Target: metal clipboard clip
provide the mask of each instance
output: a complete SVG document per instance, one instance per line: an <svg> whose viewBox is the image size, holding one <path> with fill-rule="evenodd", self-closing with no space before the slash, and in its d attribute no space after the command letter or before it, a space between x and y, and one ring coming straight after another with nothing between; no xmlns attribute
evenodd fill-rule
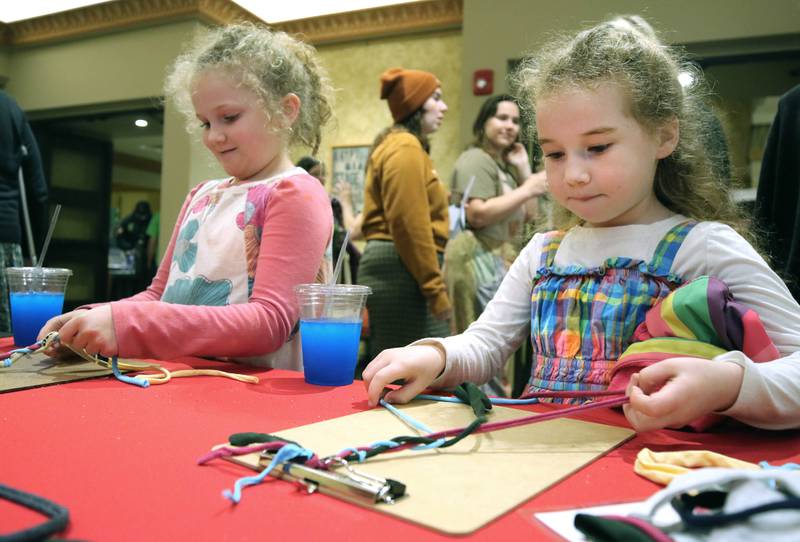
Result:
<svg viewBox="0 0 800 542"><path fill-rule="evenodd" d="M353 469L346 460L331 455L321 461L332 470L315 469L290 461L279 464L269 473L274 477L296 482L304 487L309 494L318 492L361 504L394 504L396 500L405 495L405 485L395 480L376 477ZM264 451L259 456L259 470L264 469L274 456L273 451Z"/></svg>

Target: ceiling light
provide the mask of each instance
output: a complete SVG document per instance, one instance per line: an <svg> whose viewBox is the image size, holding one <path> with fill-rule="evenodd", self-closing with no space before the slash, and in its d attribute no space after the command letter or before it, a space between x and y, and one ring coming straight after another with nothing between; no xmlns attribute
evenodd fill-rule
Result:
<svg viewBox="0 0 800 542"><path fill-rule="evenodd" d="M138 119L133 123L138 127L143 128L148 126L148 121L144 119Z"/></svg>
<svg viewBox="0 0 800 542"><path fill-rule="evenodd" d="M339 13L380 7L390 5L415 2L420 0L348 0L344 2L331 2L327 0L304 0L300 2L263 2L263 0L233 0L236 4L265 21L269 23L275 23Z"/></svg>

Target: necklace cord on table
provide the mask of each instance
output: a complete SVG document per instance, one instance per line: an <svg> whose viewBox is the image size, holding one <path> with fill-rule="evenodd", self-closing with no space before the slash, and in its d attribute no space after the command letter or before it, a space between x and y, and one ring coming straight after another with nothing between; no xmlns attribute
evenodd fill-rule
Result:
<svg viewBox="0 0 800 542"><path fill-rule="evenodd" d="M63 531L67 526L69 519L69 511L64 507L54 502L34 494L0 484L0 498L22 506L47 516L48 520L42 523L18 532L0 535L0 539L9 542L30 542L48 539L52 535Z"/></svg>
<svg viewBox="0 0 800 542"><path fill-rule="evenodd" d="M145 388L152 384L165 384L173 378L196 376L219 376L247 383L259 383L259 378L253 375L246 375L213 369L187 369L171 371L156 363L141 362L137 363L120 362L116 356L106 359L90 354L84 350L74 349L68 345L64 345L81 358L111 370L115 378L123 382ZM62 344L59 339L58 332L51 332L41 340L27 347L13 350L0 355L0 368L10 367L13 363L22 357ZM148 373L131 376L124 375L121 371L142 371L144 370L155 370L159 373Z"/></svg>

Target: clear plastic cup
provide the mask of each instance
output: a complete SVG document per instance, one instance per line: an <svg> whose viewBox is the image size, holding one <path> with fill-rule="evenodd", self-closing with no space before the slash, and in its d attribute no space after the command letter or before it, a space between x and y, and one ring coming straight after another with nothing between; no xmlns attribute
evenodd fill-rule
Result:
<svg viewBox="0 0 800 542"><path fill-rule="evenodd" d="M72 270L61 268L27 267L10 267L5 270L9 291L10 305L13 337L15 345L21 347L26 347L36 342L38 333L49 319L62 313L63 309L64 297L68 279L72 274Z"/></svg>
<svg viewBox="0 0 800 542"><path fill-rule="evenodd" d="M353 382L359 347L362 320L361 316L367 297L372 291L368 286L336 284L303 284L294 287L300 309L300 331L305 381L311 384L327 386L349 385Z"/></svg>

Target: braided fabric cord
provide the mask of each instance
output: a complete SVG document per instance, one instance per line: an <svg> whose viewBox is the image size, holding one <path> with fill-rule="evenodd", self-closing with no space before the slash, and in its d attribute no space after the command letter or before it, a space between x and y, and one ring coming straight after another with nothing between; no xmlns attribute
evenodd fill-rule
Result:
<svg viewBox="0 0 800 542"><path fill-rule="evenodd" d="M69 512L65 507L39 496L16 489L6 485L0 484L0 498L10 501L45 515L49 518L46 522L15 533L3 534L0 539L9 542L31 542L48 539L51 535L65 530L69 520Z"/></svg>
<svg viewBox="0 0 800 542"><path fill-rule="evenodd" d="M552 391L533 393L521 399L521 404L528 404L535 401L539 395L548 397L555 396L590 398L596 395L609 398L552 412L487 424L487 413L497 398L489 398L481 390L471 383L465 383L456 388L454 397L424 396L425 399L462 402L469 405L476 417L468 426L433 432L426 426L383 400L379 403L407 425L426 434L422 436L402 436L375 442L367 446L345 448L333 456L321 459L311 450L306 449L294 442L287 441L278 436L261 433L237 433L229 437L230 446L221 446L198 458L198 464L203 465L215 459L268 451L280 454L285 449L294 458L302 457L301 463L310 468L329 470L334 463L331 458L360 463L378 454L411 449L415 451L449 447L472 434L483 433L541 422L595 409L621 406L629 401L622 391L594 393L590 391ZM241 478L237 481L233 492L228 491L223 494L235 503L240 501L242 488L260 483L279 462L276 454L268 467L257 476ZM502 404L508 404L508 400L504 400Z"/></svg>

